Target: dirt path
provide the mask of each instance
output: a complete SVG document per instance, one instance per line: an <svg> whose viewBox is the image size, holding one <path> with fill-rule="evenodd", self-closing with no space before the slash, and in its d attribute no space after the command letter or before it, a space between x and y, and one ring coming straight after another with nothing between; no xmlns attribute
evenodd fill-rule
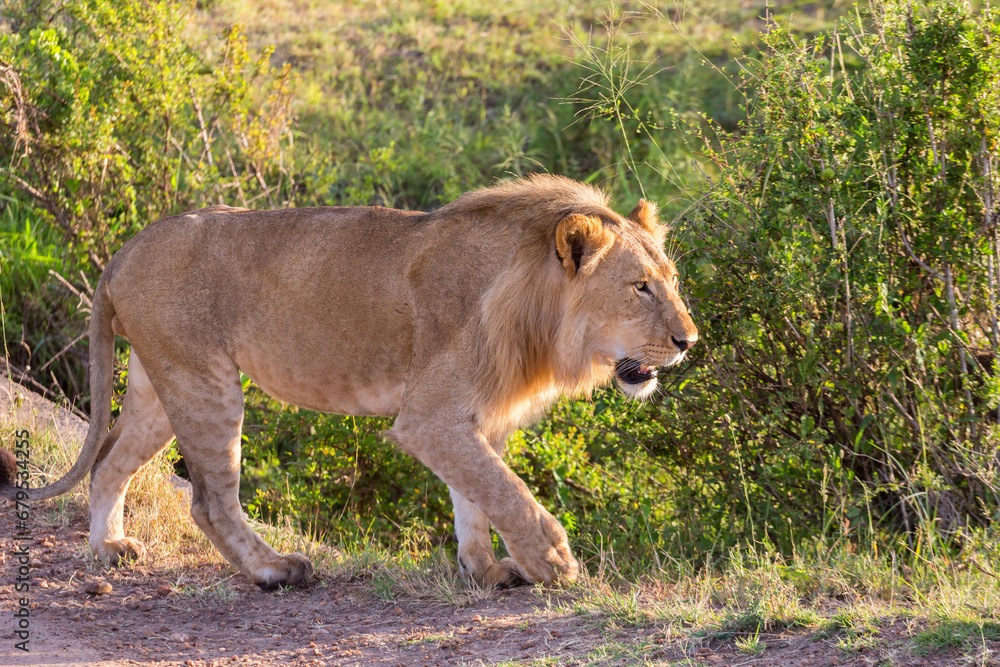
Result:
<svg viewBox="0 0 1000 667"><path fill-rule="evenodd" d="M768 648L756 656L737 650L733 637L696 628L675 619L663 619L638 628L624 624L618 616L579 603L580 594L525 588L503 591L464 607L418 599L385 599L392 595L372 580L320 576L305 587L265 594L219 561L184 567L137 566L131 569L103 570L88 557L86 520L81 511L57 511L53 500L31 506L30 589L27 594L13 590L18 567L13 504L0 504L0 576L0 665L41 665L118 667L137 664L195 667L241 665L477 665L501 663L563 665L748 665L766 667L829 665L920 667L957 664L958 655L918 656L909 651L908 640L920 627L897 619L885 619L871 644L848 651L837 647L837 635L803 628L759 635ZM0 383L0 410L15 420L31 411L35 420L46 414L63 430L80 438L86 425L32 395L14 401L6 383ZM20 596L30 600L30 654L17 650L14 634ZM110 584L111 591L93 596L87 589L99 582Z"/></svg>
<svg viewBox="0 0 1000 667"><path fill-rule="evenodd" d="M792 665L874 665L885 659L907 635L902 624L883 629L880 648L848 654L835 648L831 640L816 640L809 630L761 635L769 648L756 657L738 653L730 642L694 640L660 623L646 628L612 629L601 614L560 612L550 608L560 597L526 588L497 593L492 599L463 608L423 601L383 601L373 594L371 582L319 579L306 587L266 594L222 565L208 564L181 572L146 569L101 571L85 561L86 535L82 521L44 532L32 542L31 653L18 655L10 648L15 595L9 583L0 592L0 605L4 610L0 665L99 665L103 667L152 663L165 666L280 665L438 665L491 664L499 662L565 664L684 664L777 666ZM944 665L945 661L898 655L892 665ZM105 595L89 595L85 590L97 581L108 581L113 589ZM14 526L8 510L0 520L0 533L10 535ZM13 571L9 552L4 551L2 571Z"/></svg>
<svg viewBox="0 0 1000 667"><path fill-rule="evenodd" d="M493 662L572 654L576 647L593 645L594 619L586 616L568 616L546 610L546 600L527 587L496 595L495 599L466 608L420 601L383 602L373 596L369 582L320 579L305 587L278 593L265 593L221 565L206 565L185 573L147 570L90 571L81 551L85 546L84 526L78 523L50 531L30 544L33 567L31 592L31 660L19 655L14 665L126 664L152 662L167 665L243 664L248 665L325 664L361 665L462 664L479 661ZM87 595L86 588L97 581L108 581L113 589L105 595ZM15 607L14 593L8 585L0 593L0 602L7 611ZM13 521L7 515L0 519L0 533L11 535ZM3 637L12 635L11 613L5 613ZM10 553L4 553L4 569L11 572Z"/></svg>

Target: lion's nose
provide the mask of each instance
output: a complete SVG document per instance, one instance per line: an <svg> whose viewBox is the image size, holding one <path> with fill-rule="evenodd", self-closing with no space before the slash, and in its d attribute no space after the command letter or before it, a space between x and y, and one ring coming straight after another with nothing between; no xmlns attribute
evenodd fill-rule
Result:
<svg viewBox="0 0 1000 667"><path fill-rule="evenodd" d="M689 348L695 343L697 339L687 339L679 340L671 335L671 340L680 351L683 352Z"/></svg>

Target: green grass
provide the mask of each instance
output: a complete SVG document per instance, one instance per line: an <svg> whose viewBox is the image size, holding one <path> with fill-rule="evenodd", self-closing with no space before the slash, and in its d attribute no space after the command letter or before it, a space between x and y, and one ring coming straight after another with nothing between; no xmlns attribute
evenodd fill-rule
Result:
<svg viewBox="0 0 1000 667"><path fill-rule="evenodd" d="M1000 641L1000 624L994 621L945 619L936 623L926 630L919 633L914 639L914 644L920 653L931 653L949 648L974 649L985 641Z"/></svg>
<svg viewBox="0 0 1000 667"><path fill-rule="evenodd" d="M734 644L738 651L750 655L757 655L763 652L767 648L767 644L759 639L759 630L753 634L743 637L736 638Z"/></svg>
<svg viewBox="0 0 1000 667"><path fill-rule="evenodd" d="M27 208L20 201L7 197L0 197L0 262L4 269L0 275L0 289L4 295L14 294L14 286L28 294L37 293L49 280L49 270L62 270L65 263L65 251L60 233L41 215ZM7 305L16 312L15 303Z"/></svg>
<svg viewBox="0 0 1000 667"><path fill-rule="evenodd" d="M69 339L64 339L62 329L68 309L59 296L53 297L53 293L61 290L49 272L66 273L68 252L63 242L62 235L46 217L15 199L0 194L0 299L3 303L3 327L9 355L24 356L26 349L10 350L11 342L28 336L35 348L29 351L35 355L35 365L41 366L61 350ZM39 339L34 338L27 332L43 330L47 333Z"/></svg>
<svg viewBox="0 0 1000 667"><path fill-rule="evenodd" d="M185 584L175 587L176 592L180 595L189 597L202 602L210 603L229 603L233 602L239 598L239 594L228 579L225 579L206 586L200 583L190 584Z"/></svg>
<svg viewBox="0 0 1000 667"><path fill-rule="evenodd" d="M625 11L602 0L577 3L517 1L487 8L471 1L428 3L411 0L348 4L315 0L272 0L263 3L221 0L199 14L199 29L209 33L235 22L245 27L253 47L275 46L275 60L292 64L301 77L296 143L308 162L302 169L306 200L321 203L379 204L415 208L433 207L500 176L544 170L617 186L631 197L640 195L623 171L619 129L611 123L591 123L581 113L601 97L584 83L598 51L617 57L629 49L631 56L615 70L621 75L654 74L631 101L638 113L661 113L664 101L683 113L704 110L730 127L738 116L739 95L724 77L705 65L704 58L724 72L739 49L754 43L765 10L763 4L699 4L673 8L663 15L637 4ZM677 157L680 168L665 163L678 181L654 187L665 202L678 195L677 185L691 185L697 170L680 156L681 143L672 137L659 150L658 162ZM832 2L804 13L790 5L772 12L804 32L826 27L844 7Z"/></svg>
<svg viewBox="0 0 1000 667"><path fill-rule="evenodd" d="M876 610L870 606L858 605L851 605L839 610L831 616L825 619L816 635L820 639L828 639L833 638L835 646L845 652L851 653L874 648L878 645L879 637L879 619L876 614Z"/></svg>

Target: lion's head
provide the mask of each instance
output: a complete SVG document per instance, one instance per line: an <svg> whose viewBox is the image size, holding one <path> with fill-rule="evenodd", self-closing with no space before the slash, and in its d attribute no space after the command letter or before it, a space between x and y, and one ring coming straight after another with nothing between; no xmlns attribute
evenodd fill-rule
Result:
<svg viewBox="0 0 1000 667"><path fill-rule="evenodd" d="M698 338L698 332L678 291L678 272L673 262L664 253L663 242L666 229L657 219L655 206L641 200L627 218L574 214L561 220L555 232L556 254L562 265L575 317L589 330L587 350L600 363L613 364L615 379L625 394L637 399L647 398L657 387L656 368L678 363Z"/></svg>
<svg viewBox="0 0 1000 667"><path fill-rule="evenodd" d="M512 261L484 296L482 307L486 338L483 359L488 361L480 376L493 387L495 396L508 405L535 398L546 387L569 394L585 392L614 378L625 393L636 399L646 398L657 388L656 368L678 363L697 340L699 334L678 292L678 271L662 249L667 228L658 221L655 206L642 200L626 218L610 209L604 194L584 184L554 176L538 176L470 194L459 200L467 206L488 204L499 215L524 227Z"/></svg>

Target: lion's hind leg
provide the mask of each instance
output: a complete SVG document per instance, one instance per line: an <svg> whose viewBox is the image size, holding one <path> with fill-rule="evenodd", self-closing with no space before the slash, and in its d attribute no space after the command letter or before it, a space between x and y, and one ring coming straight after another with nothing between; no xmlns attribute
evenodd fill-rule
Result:
<svg viewBox="0 0 1000 667"><path fill-rule="evenodd" d="M217 356L196 368L173 367L156 385L165 387L160 396L176 432L179 449L184 459L192 485L191 513L195 521L230 564L244 573L256 584L266 590L279 586L304 582L311 577L313 569L308 559L297 553L282 555L271 548L246 522L239 500L241 434L244 405L238 370L233 362L220 351ZM204 371L206 367L212 370L207 376Z"/></svg>
<svg viewBox="0 0 1000 667"><path fill-rule="evenodd" d="M507 557L497 562L493 548L489 520L481 510L453 489L449 489L453 503L455 516L455 530L458 543L458 560L461 573L483 587L507 588L527 583L513 559Z"/></svg>
<svg viewBox="0 0 1000 667"><path fill-rule="evenodd" d="M144 545L137 540L125 536L123 526L124 499L131 480L141 467L153 459L172 439L173 431L162 406L137 355L133 351L128 364L128 384L121 413L112 430L106 438L98 459L91 470L90 491L90 548L95 557L115 565L124 559L141 559L145 551Z"/></svg>

